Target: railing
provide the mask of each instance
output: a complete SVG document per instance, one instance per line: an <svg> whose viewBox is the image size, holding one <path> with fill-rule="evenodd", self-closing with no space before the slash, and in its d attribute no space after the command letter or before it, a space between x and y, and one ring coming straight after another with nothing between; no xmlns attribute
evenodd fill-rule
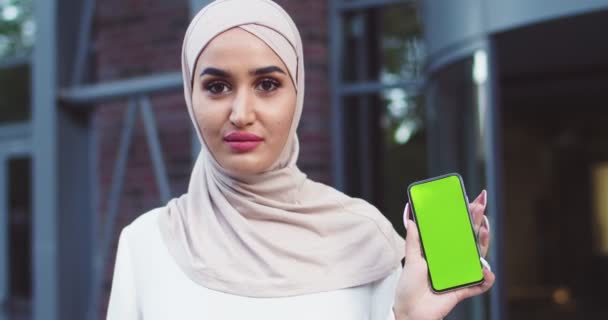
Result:
<svg viewBox="0 0 608 320"><path fill-rule="evenodd" d="M86 85L62 90L59 97L66 106L77 107L110 101L124 100L129 101L124 111L122 128L113 169L110 190L106 201L105 224L97 223L100 228L101 239L94 255L94 273L89 313L87 319L93 319L97 317L98 306L101 294L104 271L112 243L124 181L125 173L136 120L140 115L143 122L146 140L148 144L156 182L160 195L161 202L167 202L171 197L171 192L154 113L149 95L153 93L177 91L182 89L182 80L180 72L163 74L132 79L91 85ZM95 215L97 220L99 215Z"/></svg>

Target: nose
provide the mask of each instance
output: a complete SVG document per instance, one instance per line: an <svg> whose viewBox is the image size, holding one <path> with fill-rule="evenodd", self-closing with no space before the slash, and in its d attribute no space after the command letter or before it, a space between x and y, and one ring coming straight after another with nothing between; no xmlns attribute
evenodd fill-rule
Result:
<svg viewBox="0 0 608 320"><path fill-rule="evenodd" d="M229 120L235 126L240 128L245 127L252 124L255 120L255 113L253 103L254 103L253 98L251 93L247 92L247 90L240 90L233 101L232 109Z"/></svg>

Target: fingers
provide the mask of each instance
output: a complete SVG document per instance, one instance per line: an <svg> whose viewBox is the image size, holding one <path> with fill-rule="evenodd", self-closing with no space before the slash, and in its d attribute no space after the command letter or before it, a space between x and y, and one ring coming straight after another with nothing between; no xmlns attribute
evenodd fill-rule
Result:
<svg viewBox="0 0 608 320"><path fill-rule="evenodd" d="M484 189L479 195L469 206L471 215L476 233L477 233L479 229L483 222L483 218L486 207L487 199L487 193Z"/></svg>
<svg viewBox="0 0 608 320"><path fill-rule="evenodd" d="M490 244L490 235L488 229L485 228L485 226L481 228L481 229L479 237L479 243L480 253L482 257L486 257L489 250Z"/></svg>
<svg viewBox="0 0 608 320"><path fill-rule="evenodd" d="M491 230L490 223L486 215L483 216L485 224L485 225L488 230Z"/></svg>
<svg viewBox="0 0 608 320"><path fill-rule="evenodd" d="M479 294L483 293L489 290L493 285L495 281L495 274L488 268L484 268L483 271L484 277L484 281L479 287L478 285L479 291L478 295Z"/></svg>
<svg viewBox="0 0 608 320"><path fill-rule="evenodd" d="M476 286L464 288L458 291L457 292L458 300L461 301L467 298L475 296L482 294L490 289L493 285L495 281L495 274L491 270L487 268L483 268L483 272L484 280L481 284Z"/></svg>
<svg viewBox="0 0 608 320"><path fill-rule="evenodd" d="M485 257L489 250L490 237L489 230L489 222L485 213L486 208L487 204L487 191L483 190L473 202L469 206L475 234L477 239L480 251L481 256Z"/></svg>
<svg viewBox="0 0 608 320"><path fill-rule="evenodd" d="M419 236L416 224L411 220L409 220L410 211L409 202L406 206L404 214L404 223L406 227L407 231L406 238L406 262L408 261L408 257L420 257L422 256L420 243Z"/></svg>
<svg viewBox="0 0 608 320"><path fill-rule="evenodd" d="M404 226L407 231L407 226L409 218L410 209L409 206L409 202L407 202L405 208L404 207L403 220Z"/></svg>
<svg viewBox="0 0 608 320"><path fill-rule="evenodd" d="M491 236L491 231L489 221L486 215L483 215L482 224L481 223L478 239L479 244L480 248L480 253L483 257L487 256L488 251L489 251Z"/></svg>
<svg viewBox="0 0 608 320"><path fill-rule="evenodd" d="M488 262L483 258L484 257L480 258L481 264L482 262L483 267L491 271L491 268Z"/></svg>

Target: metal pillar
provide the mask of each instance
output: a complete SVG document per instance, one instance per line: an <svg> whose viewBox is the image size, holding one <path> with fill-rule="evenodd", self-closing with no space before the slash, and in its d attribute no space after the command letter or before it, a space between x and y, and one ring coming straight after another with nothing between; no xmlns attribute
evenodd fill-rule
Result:
<svg viewBox="0 0 608 320"><path fill-rule="evenodd" d="M57 137L55 91L57 86L56 27L57 21L56 0L34 0L34 6L35 10L34 14L37 25L37 38L33 51L32 86L33 144L37 146L33 151L33 224L32 228L33 258L33 319L38 320L59 320L59 282L57 233L58 199L56 187L58 183L56 170L57 164Z"/></svg>
<svg viewBox="0 0 608 320"><path fill-rule="evenodd" d="M487 49L489 82L486 90L488 105L484 118L487 138L482 141L486 162L486 173L488 189L488 206L487 210L489 218L492 222L493 246L489 261L496 276L494 287L490 293L490 319L495 320L508 319L505 306L506 299L505 294L505 281L503 256L505 251L504 245L503 226L504 207L503 200L503 178L502 149L500 130L500 115L501 109L498 86L498 70L495 46L493 40L489 38Z"/></svg>
<svg viewBox="0 0 608 320"><path fill-rule="evenodd" d="M0 319L2 319L8 302L9 294L9 255L8 220L9 216L8 213L9 208L8 205L8 179L7 168L8 164L5 155L0 152Z"/></svg>
<svg viewBox="0 0 608 320"><path fill-rule="evenodd" d="M144 127L152 161L156 180L159 191L161 202L165 203L169 201L171 197L171 194L168 175L167 176L166 168L161 149L160 141L153 110L152 109L149 97L145 96L139 97L139 105L144 125Z"/></svg>

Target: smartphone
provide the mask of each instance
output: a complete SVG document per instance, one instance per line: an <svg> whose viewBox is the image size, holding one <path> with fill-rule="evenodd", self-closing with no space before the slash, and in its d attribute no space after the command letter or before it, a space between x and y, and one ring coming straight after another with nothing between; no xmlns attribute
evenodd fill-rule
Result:
<svg viewBox="0 0 608 320"><path fill-rule="evenodd" d="M452 173L413 183L407 188L411 211L418 228L423 253L427 262L431 287L436 292L444 292L463 287L477 285L483 281L482 265L469 210L468 201L461 176L456 173Z"/></svg>

